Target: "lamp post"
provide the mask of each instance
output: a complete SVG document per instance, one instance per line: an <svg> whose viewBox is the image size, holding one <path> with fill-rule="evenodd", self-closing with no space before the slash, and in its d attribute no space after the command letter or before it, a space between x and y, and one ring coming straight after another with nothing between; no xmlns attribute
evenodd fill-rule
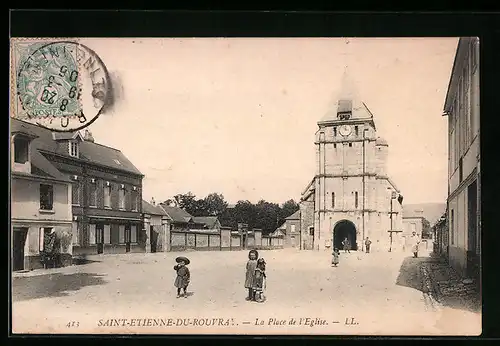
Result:
<svg viewBox="0 0 500 346"><path fill-rule="evenodd" d="M388 187L387 189L391 191L390 202L390 230L388 231L390 234L390 243L389 252L393 252L392 251L393 233L395 232L397 233L402 231L394 230L393 229L393 205L392 201L397 198L397 193L393 191L392 190L392 189Z"/></svg>

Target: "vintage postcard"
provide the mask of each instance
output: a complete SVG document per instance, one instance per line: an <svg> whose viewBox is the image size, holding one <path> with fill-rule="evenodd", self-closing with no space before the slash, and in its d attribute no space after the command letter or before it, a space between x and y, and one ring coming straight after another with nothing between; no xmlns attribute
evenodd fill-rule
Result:
<svg viewBox="0 0 500 346"><path fill-rule="evenodd" d="M472 37L416 38L12 38L10 68L10 211L12 333L84 334L415 335L481 335L481 255L479 121L479 39Z"/></svg>

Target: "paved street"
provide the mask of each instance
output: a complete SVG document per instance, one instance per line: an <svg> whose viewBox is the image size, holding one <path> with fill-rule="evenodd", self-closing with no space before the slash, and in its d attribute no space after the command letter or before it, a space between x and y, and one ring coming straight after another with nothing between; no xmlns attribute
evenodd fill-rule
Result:
<svg viewBox="0 0 500 346"><path fill-rule="evenodd" d="M408 335L477 334L481 332L480 315L457 309L432 306L423 294L418 264L424 259L408 258L407 254L386 252L366 254L361 252L341 253L339 268L330 267L330 252L302 252L295 250L260 251L260 255L266 259L268 267L267 301L261 304L245 301L246 292L243 286L247 252L184 252L191 259L190 297L177 299L173 283L175 278L174 259L179 253L112 255L91 258L96 262L52 270L13 274L13 332L108 333L213 333L266 334L327 334ZM290 318L295 318L295 325L290 325Z"/></svg>

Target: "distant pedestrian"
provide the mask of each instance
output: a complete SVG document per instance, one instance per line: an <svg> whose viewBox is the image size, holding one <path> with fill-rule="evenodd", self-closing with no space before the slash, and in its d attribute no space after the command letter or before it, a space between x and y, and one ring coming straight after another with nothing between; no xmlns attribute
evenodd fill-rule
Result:
<svg viewBox="0 0 500 346"><path fill-rule="evenodd" d="M339 256L340 252L338 248L334 248L332 255L333 255L332 261L332 265L336 268L339 263Z"/></svg>
<svg viewBox="0 0 500 346"><path fill-rule="evenodd" d="M248 296L246 299L247 301L251 301L255 300L255 297L253 289L253 283L255 275L255 271L257 267L258 252L254 249L253 249L249 251L248 256L249 259L246 265L245 286L245 287L248 291Z"/></svg>
<svg viewBox="0 0 500 346"><path fill-rule="evenodd" d="M412 232L412 236L410 238L411 251L413 252L414 258L417 258L418 256L418 252L420 240L416 232Z"/></svg>
<svg viewBox="0 0 500 346"><path fill-rule="evenodd" d="M187 266L191 261L187 258L182 256L176 258L177 265L174 266L174 270L176 270L177 274L174 284L175 287L177 287L177 298L184 296L184 298L187 298L187 288L190 282L190 272Z"/></svg>
<svg viewBox="0 0 500 346"><path fill-rule="evenodd" d="M366 253L369 253L370 252L371 240L369 240L369 237L366 237L365 244Z"/></svg>
<svg viewBox="0 0 500 346"><path fill-rule="evenodd" d="M266 263L264 258L258 258L253 281L253 288L254 300L257 302L264 302L265 298L264 294L266 283L267 278L266 273Z"/></svg>
<svg viewBox="0 0 500 346"><path fill-rule="evenodd" d="M343 248L345 253L346 252L350 253L350 242L346 236L342 242Z"/></svg>

